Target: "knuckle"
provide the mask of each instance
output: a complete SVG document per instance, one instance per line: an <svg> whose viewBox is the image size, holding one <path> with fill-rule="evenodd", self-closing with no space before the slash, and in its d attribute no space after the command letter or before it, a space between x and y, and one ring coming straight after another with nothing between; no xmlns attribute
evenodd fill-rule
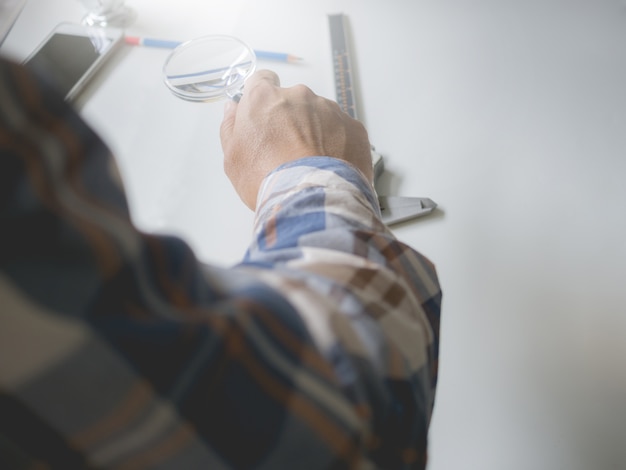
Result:
<svg viewBox="0 0 626 470"><path fill-rule="evenodd" d="M305 99L312 99L316 97L315 93L307 86L302 84L298 84L291 87L291 93L297 97Z"/></svg>

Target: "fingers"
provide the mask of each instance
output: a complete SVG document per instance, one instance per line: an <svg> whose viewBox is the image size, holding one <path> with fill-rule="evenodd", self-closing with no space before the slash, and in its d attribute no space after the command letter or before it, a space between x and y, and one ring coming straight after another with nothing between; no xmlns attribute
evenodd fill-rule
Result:
<svg viewBox="0 0 626 470"><path fill-rule="evenodd" d="M277 74L269 70L261 70L256 72L246 81L240 105L248 112L255 114L264 109L267 104L277 101L283 90L280 86L280 80Z"/></svg>
<svg viewBox="0 0 626 470"><path fill-rule="evenodd" d="M228 100L224 107L224 114L220 129L220 135L221 141L223 146L225 142L229 141L233 133L234 128L237 109L237 103L232 100Z"/></svg>
<svg viewBox="0 0 626 470"><path fill-rule="evenodd" d="M269 70L259 70L250 76L246 82L245 87L246 90L250 90L259 84L268 84L276 87L280 87L280 79L278 75L274 72Z"/></svg>
<svg viewBox="0 0 626 470"><path fill-rule="evenodd" d="M240 99L246 98L244 105L250 99L250 95L255 95L259 92L258 87L263 87L268 86L273 88L274 90L280 87L280 78L275 72L268 70L259 70L249 77L246 82L244 92ZM233 132L239 100L230 100L225 104L224 111L224 115L220 130L221 139L223 143L229 140Z"/></svg>

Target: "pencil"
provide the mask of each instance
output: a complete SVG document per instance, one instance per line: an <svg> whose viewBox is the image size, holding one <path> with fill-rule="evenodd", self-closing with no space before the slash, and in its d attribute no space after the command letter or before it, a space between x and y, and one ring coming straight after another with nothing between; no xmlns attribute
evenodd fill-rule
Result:
<svg viewBox="0 0 626 470"><path fill-rule="evenodd" d="M173 49L182 43L179 41L165 40L161 39L137 37L133 36L126 36L124 41L128 44L149 47ZM285 62L297 62L302 60L301 58L287 53L258 50L254 50L256 57L263 60L271 60Z"/></svg>

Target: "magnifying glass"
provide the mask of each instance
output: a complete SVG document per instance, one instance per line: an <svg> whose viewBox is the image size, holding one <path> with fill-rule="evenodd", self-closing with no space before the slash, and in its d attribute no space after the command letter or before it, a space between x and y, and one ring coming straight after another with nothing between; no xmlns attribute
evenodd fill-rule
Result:
<svg viewBox="0 0 626 470"><path fill-rule="evenodd" d="M235 37L224 35L209 35L190 40L181 44L175 48L165 62L163 69L163 75L166 86L178 97L187 101L202 102L210 102L225 98L232 99L238 101L241 96L245 80L254 72L256 65L256 57L254 52L247 44Z"/></svg>

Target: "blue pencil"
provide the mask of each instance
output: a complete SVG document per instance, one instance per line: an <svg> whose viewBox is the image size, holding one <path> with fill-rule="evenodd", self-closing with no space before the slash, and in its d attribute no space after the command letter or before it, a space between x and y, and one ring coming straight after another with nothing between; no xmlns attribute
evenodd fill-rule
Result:
<svg viewBox="0 0 626 470"><path fill-rule="evenodd" d="M149 47L173 49L182 43L179 41L175 41L149 38L145 38L130 36L126 36L124 41L128 44ZM303 59L301 58L287 53L275 52L258 50L254 50L255 54L258 59L279 61L286 62L297 62Z"/></svg>

